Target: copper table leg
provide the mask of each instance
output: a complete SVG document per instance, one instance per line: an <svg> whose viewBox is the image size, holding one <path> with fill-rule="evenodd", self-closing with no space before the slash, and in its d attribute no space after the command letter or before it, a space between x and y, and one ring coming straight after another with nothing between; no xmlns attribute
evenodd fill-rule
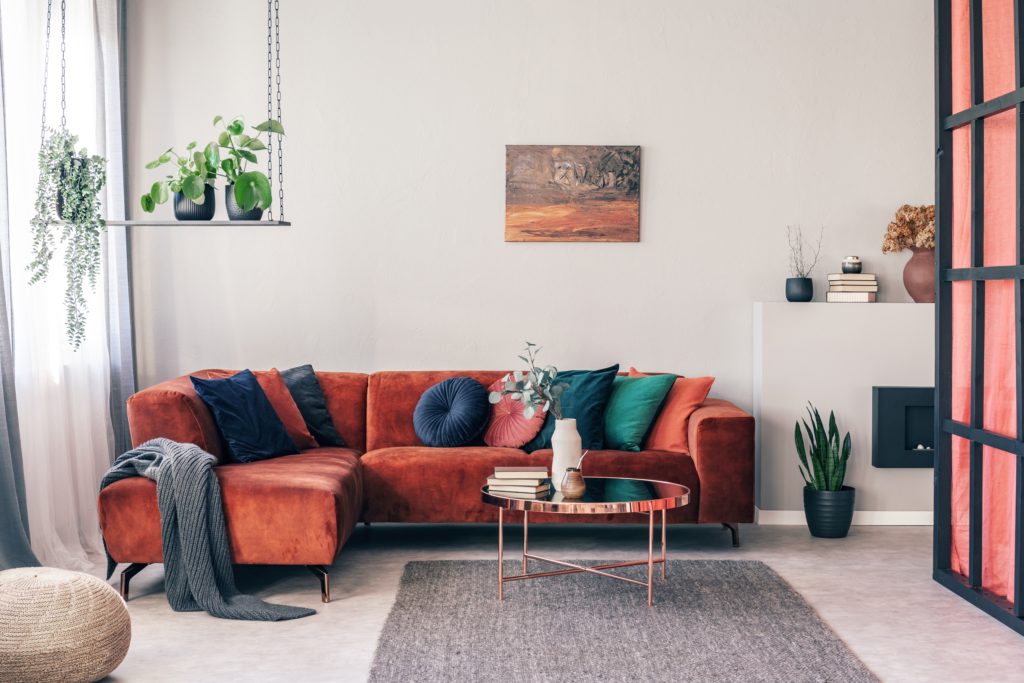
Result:
<svg viewBox="0 0 1024 683"><path fill-rule="evenodd" d="M647 574L647 602L649 608L653 603L653 556L654 534L654 511L648 513L649 517L649 528Z"/></svg>
<svg viewBox="0 0 1024 683"><path fill-rule="evenodd" d="M528 527L529 511L524 511L523 528L523 547L522 570L523 574L528 573Z"/></svg>
<svg viewBox="0 0 1024 683"><path fill-rule="evenodd" d="M498 534L498 587L499 589L498 594L499 600L503 600L504 595L503 592L504 581L503 570L503 547L504 543L503 534L503 508L499 507Z"/></svg>
<svg viewBox="0 0 1024 683"><path fill-rule="evenodd" d="M667 575L667 540L666 531L667 511L662 509L661 518L661 524L662 564L661 568L662 572L662 578L665 579Z"/></svg>

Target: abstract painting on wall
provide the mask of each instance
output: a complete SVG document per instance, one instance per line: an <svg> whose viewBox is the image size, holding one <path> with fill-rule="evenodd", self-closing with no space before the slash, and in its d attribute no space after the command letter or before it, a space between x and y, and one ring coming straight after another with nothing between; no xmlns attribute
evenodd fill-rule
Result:
<svg viewBox="0 0 1024 683"><path fill-rule="evenodd" d="M506 205L505 242L553 242L576 241L605 242L639 242L640 146L590 146L508 145L506 149Z"/></svg>

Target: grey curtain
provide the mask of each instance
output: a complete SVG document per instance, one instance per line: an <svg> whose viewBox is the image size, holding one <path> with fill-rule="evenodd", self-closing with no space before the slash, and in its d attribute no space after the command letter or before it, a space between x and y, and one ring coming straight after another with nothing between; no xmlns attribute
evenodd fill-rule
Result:
<svg viewBox="0 0 1024 683"><path fill-rule="evenodd" d="M108 160L108 178L105 201L106 217L111 220L122 220L126 217L124 133L123 119L124 109L124 0L93 0L97 39L97 100L105 103L98 119L98 139L104 155ZM105 284L110 374L110 409L114 440L114 455L122 453L132 447L125 408L127 399L135 392L134 354L129 232L125 226L108 226L104 244Z"/></svg>
<svg viewBox="0 0 1024 683"><path fill-rule="evenodd" d="M7 184L5 118L5 99L3 86L4 64L0 44L0 269L3 273L0 277L0 570L25 566L35 566L39 564L30 547L28 525L14 379L10 307L10 274L9 219Z"/></svg>

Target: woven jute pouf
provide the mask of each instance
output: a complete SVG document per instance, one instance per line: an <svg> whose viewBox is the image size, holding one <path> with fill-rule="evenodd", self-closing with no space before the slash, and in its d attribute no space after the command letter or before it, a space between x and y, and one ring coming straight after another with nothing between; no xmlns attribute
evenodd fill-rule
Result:
<svg viewBox="0 0 1024 683"><path fill-rule="evenodd" d="M91 682L101 679L113 671L126 656L131 637L131 623L125 604L117 592L102 580L86 574L47 567L9 569L0 573L0 680L11 683L51 681L74 682Z"/></svg>

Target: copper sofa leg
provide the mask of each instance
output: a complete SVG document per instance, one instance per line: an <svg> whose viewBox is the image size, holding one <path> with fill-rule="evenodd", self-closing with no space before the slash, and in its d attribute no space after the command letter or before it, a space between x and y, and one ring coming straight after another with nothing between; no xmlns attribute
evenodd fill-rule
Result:
<svg viewBox="0 0 1024 683"><path fill-rule="evenodd" d="M723 528L727 529L731 532L732 540L732 546L735 548L740 547L739 529L737 524L726 523L722 523Z"/></svg>
<svg viewBox="0 0 1024 683"><path fill-rule="evenodd" d="M324 603L329 603L331 599L330 596L330 583L329 572L326 567L318 565L307 565L307 567L320 581L322 601Z"/></svg>
<svg viewBox="0 0 1024 683"><path fill-rule="evenodd" d="M147 566L147 563L132 563L121 572L120 577L120 593L123 600L127 602L129 598L129 587L131 579L143 569Z"/></svg>

